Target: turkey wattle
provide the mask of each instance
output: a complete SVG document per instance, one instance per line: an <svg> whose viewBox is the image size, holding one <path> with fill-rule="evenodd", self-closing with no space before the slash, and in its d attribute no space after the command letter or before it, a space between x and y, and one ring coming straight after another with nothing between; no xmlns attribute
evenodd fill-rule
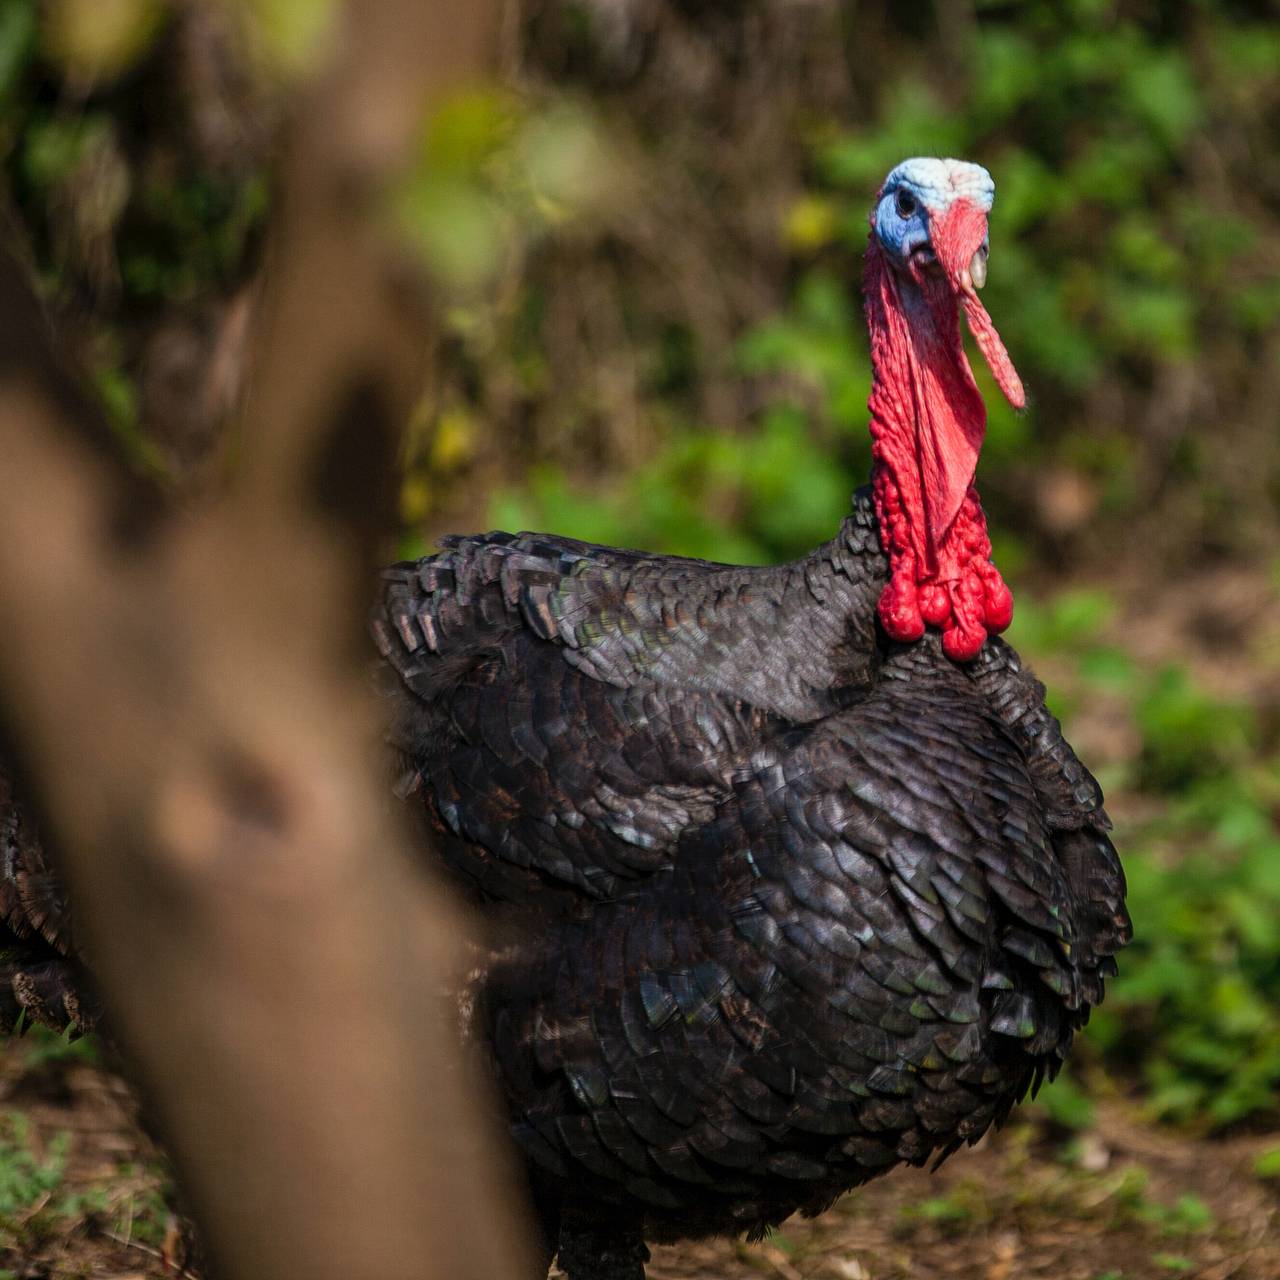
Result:
<svg viewBox="0 0 1280 1280"><path fill-rule="evenodd" d="M1010 621L1011 597L994 566L973 478L986 416L961 343L961 311L1005 395L1020 406L1023 388L974 290L985 280L992 179L977 164L915 158L890 173L872 211L865 289L873 365L874 475L833 540L792 565L739 568L530 534L453 538L441 554L387 571L373 630L388 666L402 794L428 820L433 848L492 919L496 946L476 989L470 1029L490 1065L524 1159L546 1246L574 1280L640 1280L647 1240L764 1230L796 1211L817 1212L844 1191L902 1162L919 1164L979 1137L1040 1079L1055 1074L1129 935L1123 883L1099 789L1062 737L1038 684L996 634ZM0 961L0 1022L18 1014L80 1028L92 1021L57 882L0 774L0 912L13 936Z"/></svg>

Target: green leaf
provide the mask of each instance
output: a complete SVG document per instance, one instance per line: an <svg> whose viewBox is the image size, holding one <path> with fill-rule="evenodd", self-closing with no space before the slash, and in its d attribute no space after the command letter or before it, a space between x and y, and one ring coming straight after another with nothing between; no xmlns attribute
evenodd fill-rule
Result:
<svg viewBox="0 0 1280 1280"><path fill-rule="evenodd" d="M11 95L26 67L35 44L37 8L27 0L7 0L0 7L0 98Z"/></svg>
<svg viewBox="0 0 1280 1280"><path fill-rule="evenodd" d="M44 10L43 44L68 76L84 83L117 77L140 59L158 35L169 12L164 0L47 0Z"/></svg>

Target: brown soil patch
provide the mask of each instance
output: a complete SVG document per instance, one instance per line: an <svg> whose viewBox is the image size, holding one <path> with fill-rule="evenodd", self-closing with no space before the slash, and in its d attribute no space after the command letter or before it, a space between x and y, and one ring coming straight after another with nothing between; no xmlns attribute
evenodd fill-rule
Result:
<svg viewBox="0 0 1280 1280"><path fill-rule="evenodd" d="M1253 1174L1254 1160L1275 1138L1211 1142L1149 1128L1131 1119L1120 1105L1100 1109L1094 1129L1070 1142L1050 1142L1034 1118L1021 1119L971 1152L957 1154L935 1174L903 1169L850 1195L814 1221L792 1220L772 1239L759 1245L718 1243L655 1250L650 1280L743 1280L771 1275L782 1280L1016 1280L1028 1276L1055 1280L1228 1280L1276 1280L1280 1275L1280 1195Z"/></svg>

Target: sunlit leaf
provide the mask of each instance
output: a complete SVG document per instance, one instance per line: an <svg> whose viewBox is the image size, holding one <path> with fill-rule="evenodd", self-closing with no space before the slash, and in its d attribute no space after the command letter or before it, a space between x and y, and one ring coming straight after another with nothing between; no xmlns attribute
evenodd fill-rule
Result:
<svg viewBox="0 0 1280 1280"><path fill-rule="evenodd" d="M159 31L168 11L164 0L49 0L44 9L43 39L47 50L59 63L69 77L82 82L95 82L115 77L133 65L146 51Z"/></svg>
<svg viewBox="0 0 1280 1280"><path fill-rule="evenodd" d="M37 8L28 0L6 0L0 7L0 96L8 94L13 88L35 43L37 27Z"/></svg>
<svg viewBox="0 0 1280 1280"><path fill-rule="evenodd" d="M223 0L238 13L246 28L253 51L268 73L289 79L314 72L331 49L337 34L340 11L337 0Z"/></svg>

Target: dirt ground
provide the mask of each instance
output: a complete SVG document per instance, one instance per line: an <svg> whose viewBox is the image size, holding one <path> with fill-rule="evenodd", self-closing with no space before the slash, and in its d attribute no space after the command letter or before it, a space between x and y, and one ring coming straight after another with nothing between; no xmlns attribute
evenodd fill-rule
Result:
<svg viewBox="0 0 1280 1280"><path fill-rule="evenodd" d="M789 1280L1008 1280L1033 1276L1059 1280L1228 1280L1280 1280L1280 1184L1258 1177L1254 1164L1277 1145L1276 1134L1209 1142L1145 1125L1123 1103L1100 1105L1094 1127L1079 1135L1054 1134L1036 1107L1026 1107L1004 1132L949 1161L935 1174L903 1169L849 1196L816 1221L794 1220L761 1245L721 1242L654 1249L651 1280L744 1280L766 1276ZM0 1047L0 1280L53 1280L195 1276L181 1266L182 1244L162 1159L134 1124L135 1105L127 1086L90 1055L49 1039L32 1038Z"/></svg>
<svg viewBox="0 0 1280 1280"><path fill-rule="evenodd" d="M724 1243L655 1250L651 1280L775 1276L785 1280L1016 1280L1022 1276L1061 1280L1142 1280L1183 1276L1212 1280L1276 1280L1280 1275L1280 1193L1254 1176L1253 1165L1266 1141L1205 1142L1143 1126L1117 1105L1100 1109L1095 1128L1069 1142L1051 1141L1032 1119L1018 1120L971 1152L958 1154L935 1173L901 1170L850 1195L814 1221L793 1220L769 1241L753 1246Z"/></svg>

